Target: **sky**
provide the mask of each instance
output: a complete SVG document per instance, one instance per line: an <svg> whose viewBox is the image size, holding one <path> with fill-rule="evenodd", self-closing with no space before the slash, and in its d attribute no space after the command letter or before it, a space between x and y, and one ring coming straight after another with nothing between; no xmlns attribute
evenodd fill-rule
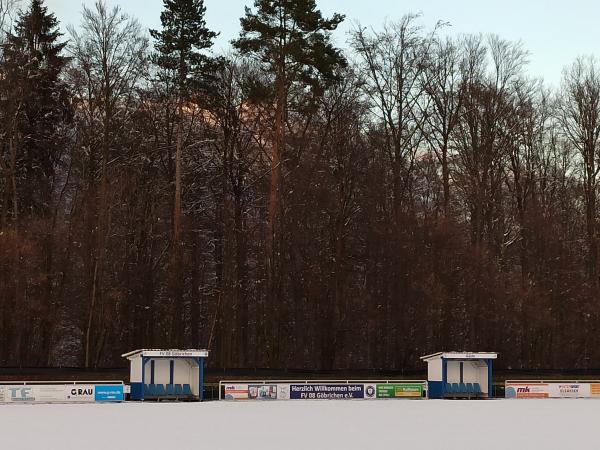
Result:
<svg viewBox="0 0 600 450"><path fill-rule="evenodd" d="M454 35L468 33L492 33L513 41L521 40L530 53L528 71L531 76L543 78L550 85L557 86L560 82L562 70L579 56L593 54L600 56L600 28L597 23L600 12L600 0L367 0L317 0L318 7L327 15L338 12L346 15L346 21L334 32L334 39L337 45L347 48L348 32L358 25L378 29L386 21L396 21L407 13L423 13L422 22L425 27L433 27L438 20L448 21L452 26L447 30ZM254 0L205 0L207 25L211 29L221 33L215 43L215 52L227 51L230 47L229 42L239 34L239 18L244 14L244 6L251 6ZM163 0L107 0L108 5L118 4L127 13L136 17L145 28L160 28L160 13L163 8ZM94 0L45 0L49 10L55 13L66 32L66 25L78 26L83 3L93 6ZM29 0L20 0L26 4Z"/></svg>

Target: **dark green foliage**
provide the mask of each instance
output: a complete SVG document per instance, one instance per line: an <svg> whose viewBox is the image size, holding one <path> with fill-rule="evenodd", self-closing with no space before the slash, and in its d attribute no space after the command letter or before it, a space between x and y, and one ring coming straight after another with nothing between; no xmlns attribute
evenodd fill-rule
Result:
<svg viewBox="0 0 600 450"><path fill-rule="evenodd" d="M203 0L164 0L164 9L161 15L162 31L150 30L150 34L156 41L155 48L157 53L153 55L153 62L163 70L162 75L176 84L184 97L197 89L207 89L219 60L212 57L205 52L213 45L213 39L219 34L208 29L205 22L204 15L206 10Z"/></svg>
<svg viewBox="0 0 600 450"><path fill-rule="evenodd" d="M30 212L44 212L47 207L49 193L55 168L64 147L64 126L71 116L68 91L66 86L60 77L67 63L67 58L61 55L66 44L59 41L61 34L58 30L58 22L54 14L49 13L41 0L32 0L28 9L20 14L13 34L9 34L3 48L4 54L2 89L5 115L4 120L4 129L7 137L13 137L17 148L18 161L16 169L22 190L21 209Z"/></svg>
<svg viewBox="0 0 600 450"><path fill-rule="evenodd" d="M288 81L298 81L309 86L318 91L335 78L336 67L344 66L346 62L341 52L330 43L330 34L344 19L344 15L336 14L331 18L324 18L316 6L315 0L255 0L256 13L246 7L245 16L240 19L242 30L239 38L232 43L242 54L253 54L273 72L284 76Z"/></svg>

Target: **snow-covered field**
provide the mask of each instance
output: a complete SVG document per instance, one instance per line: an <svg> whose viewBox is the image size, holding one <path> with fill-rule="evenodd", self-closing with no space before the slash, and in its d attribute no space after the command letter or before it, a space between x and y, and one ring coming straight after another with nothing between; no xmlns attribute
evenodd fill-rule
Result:
<svg viewBox="0 0 600 450"><path fill-rule="evenodd" d="M441 401L388 400L374 401L331 401L217 402L177 404L126 403L122 404L14 405L0 406L0 448L8 450L76 449L81 450L114 449L209 450L232 449L289 450L338 449L342 450L407 449L442 449L446 450L493 449L509 450L600 449L600 400L547 400Z"/></svg>

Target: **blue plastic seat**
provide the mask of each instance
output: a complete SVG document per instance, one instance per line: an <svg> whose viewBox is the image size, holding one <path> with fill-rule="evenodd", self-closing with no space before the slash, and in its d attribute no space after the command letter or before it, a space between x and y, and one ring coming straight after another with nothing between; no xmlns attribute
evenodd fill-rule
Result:
<svg viewBox="0 0 600 450"><path fill-rule="evenodd" d="M174 392L175 396L183 396L183 388L181 384L175 384L174 387Z"/></svg>
<svg viewBox="0 0 600 450"><path fill-rule="evenodd" d="M156 395L156 386L153 384L149 384L145 386L145 390L144 395L146 397L155 397Z"/></svg>
<svg viewBox="0 0 600 450"><path fill-rule="evenodd" d="M155 393L156 391L156 396L161 397L161 396L165 396L166 394L165 386L162 384L156 384Z"/></svg>
<svg viewBox="0 0 600 450"><path fill-rule="evenodd" d="M466 383L466 387L468 395L469 394L474 394L476 393L474 388L473 383Z"/></svg>
<svg viewBox="0 0 600 450"><path fill-rule="evenodd" d="M166 387L166 395L169 396L175 396L175 386L172 384L167 384Z"/></svg>
<svg viewBox="0 0 600 450"><path fill-rule="evenodd" d="M459 385L459 392L462 394L468 394L467 388L464 382L461 382Z"/></svg>
<svg viewBox="0 0 600 450"><path fill-rule="evenodd" d="M190 396L194 395L192 393L191 386L188 384L183 384L183 395L186 396Z"/></svg>
<svg viewBox="0 0 600 450"><path fill-rule="evenodd" d="M479 383L474 383L474 385L475 393L478 394L482 393L482 391Z"/></svg>
<svg viewBox="0 0 600 450"><path fill-rule="evenodd" d="M455 394L459 394L461 391L460 392L460 387L458 383L452 383L452 387L454 395Z"/></svg>

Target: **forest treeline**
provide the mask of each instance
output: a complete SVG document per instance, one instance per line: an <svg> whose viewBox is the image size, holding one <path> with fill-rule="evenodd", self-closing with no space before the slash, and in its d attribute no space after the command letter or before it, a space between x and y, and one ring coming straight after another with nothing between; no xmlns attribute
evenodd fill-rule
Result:
<svg viewBox="0 0 600 450"><path fill-rule="evenodd" d="M1 0L0 104L0 366L71 366L94 367L123 365L120 354L135 348L210 348L210 364L217 367L344 368L422 369L418 356L440 350L499 351L499 366L517 368L600 368L600 272L597 199L600 164L600 64L592 56L566 62L561 85L554 90L527 74L528 53L522 44L493 35L455 35L442 23L428 29L418 15L402 15L375 30L354 26L345 49L336 48L331 37L344 16L323 17L313 0L259 0L241 13L240 32L229 53L219 56L210 50L217 33L205 25L203 0L165 0L160 29L149 31L120 9L101 2L83 9L80 25L61 35L58 20L41 0Z"/></svg>

